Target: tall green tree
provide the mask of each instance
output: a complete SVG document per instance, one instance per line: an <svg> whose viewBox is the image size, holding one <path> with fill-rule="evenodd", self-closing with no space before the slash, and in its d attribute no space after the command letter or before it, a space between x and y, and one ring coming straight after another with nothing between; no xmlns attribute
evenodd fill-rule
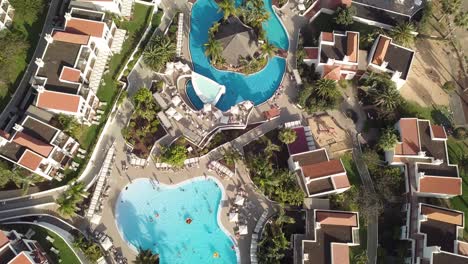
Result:
<svg viewBox="0 0 468 264"><path fill-rule="evenodd" d="M76 204L72 199L68 198L67 198L65 194L63 194L57 198L56 202L58 206L57 211L62 217L66 218L70 218L76 215L76 210L77 212L78 208Z"/></svg>
<svg viewBox="0 0 468 264"><path fill-rule="evenodd" d="M173 60L175 56L176 50L175 44L171 41L169 37L165 35L157 35L151 40L149 44L145 49L142 55L144 63L154 71L160 71L166 64L168 62Z"/></svg>
<svg viewBox="0 0 468 264"><path fill-rule="evenodd" d="M77 119L72 116L67 115L63 114L59 114L58 117L58 121L60 125L62 130L73 137L77 138L78 137L80 132L81 126L78 121Z"/></svg>
<svg viewBox="0 0 468 264"><path fill-rule="evenodd" d="M232 0L222 0L222 1L218 3L218 12L222 12L223 14L223 19L226 20L231 16L236 16L237 12L234 1Z"/></svg>
<svg viewBox="0 0 468 264"><path fill-rule="evenodd" d="M226 165L232 166L234 165L236 161L238 161L242 159L242 156L238 151L231 147L231 148L228 149L224 151L223 156L224 161L228 164Z"/></svg>
<svg viewBox="0 0 468 264"><path fill-rule="evenodd" d="M349 7L343 6L337 8L334 14L334 19L336 24L346 26L348 26L354 23L353 17L357 14L355 7L351 6Z"/></svg>
<svg viewBox="0 0 468 264"><path fill-rule="evenodd" d="M378 107L382 111L380 112L388 113L394 111L401 103L402 98L397 89L387 88L385 89L373 89L369 91L370 95L373 100L374 105Z"/></svg>
<svg viewBox="0 0 468 264"><path fill-rule="evenodd" d="M394 27L391 32L390 34L394 41L399 44L403 46L409 47L413 45L415 37L416 36L412 33L416 30L413 24L408 22L404 22L406 23L401 23Z"/></svg>
<svg viewBox="0 0 468 264"><path fill-rule="evenodd" d="M133 262L133 263L138 264L159 264L160 259L158 254L154 254L150 249L144 250L140 248L138 254Z"/></svg>
<svg viewBox="0 0 468 264"><path fill-rule="evenodd" d="M393 150L395 146L398 142L398 138L396 134L394 129L388 128L387 128L382 131L377 147L384 151L386 151Z"/></svg>
<svg viewBox="0 0 468 264"><path fill-rule="evenodd" d="M37 20L37 17L40 12L45 8L46 4L44 0L9 0L9 1L14 8L15 10L15 16L19 16L29 23L31 23Z"/></svg>
<svg viewBox="0 0 468 264"><path fill-rule="evenodd" d="M208 42L204 44L205 46L205 54L209 57L210 57L212 64L216 65L218 62L222 62L223 61L222 54L222 47L221 43L217 40L213 38L209 38Z"/></svg>
<svg viewBox="0 0 468 264"><path fill-rule="evenodd" d="M323 98L332 98L336 97L340 95L340 93L336 86L336 82L332 80L326 79L319 79L315 84L315 88L316 94Z"/></svg>
<svg viewBox="0 0 468 264"><path fill-rule="evenodd" d="M296 140L297 136L296 132L293 129L289 128L285 128L281 130L278 135L278 139L282 142L286 144L290 144L294 142Z"/></svg>
<svg viewBox="0 0 468 264"><path fill-rule="evenodd" d="M273 45L271 44L267 41L265 41L265 42L260 48L263 56L265 57L272 58L276 53L278 49Z"/></svg>

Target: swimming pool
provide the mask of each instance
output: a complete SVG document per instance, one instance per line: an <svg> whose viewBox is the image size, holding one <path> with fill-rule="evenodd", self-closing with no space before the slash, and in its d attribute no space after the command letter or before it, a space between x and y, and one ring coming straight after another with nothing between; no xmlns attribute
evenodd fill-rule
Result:
<svg viewBox="0 0 468 264"><path fill-rule="evenodd" d="M176 185L170 185L159 184L149 179L136 179L122 191L116 202L116 221L119 231L125 240L134 248L150 249L154 252L160 254L160 263L174 264L191 263L237 263L237 257L236 252L233 248L234 243L218 223L219 204L223 195L222 187L212 178L199 177ZM188 218L193 221L189 224L185 223Z"/></svg>
<svg viewBox="0 0 468 264"><path fill-rule="evenodd" d="M191 29L189 39L189 46L192 60L195 72L210 78L226 87L226 92L220 99L216 105L220 110L225 111L235 104L248 99L257 105L264 102L272 96L280 84L286 67L286 62L284 58L276 57L270 59L265 68L254 74L248 75L227 71L218 70L211 65L209 60L205 54L205 49L204 45L208 39L208 29L217 21L222 17L222 13L218 13L218 7L214 0L197 0L192 9L191 20ZM273 11L271 0L264 0L266 10L270 13L269 21L264 22L264 27L267 33L267 37L268 41L281 49L288 50L289 42L287 34L277 16ZM195 106L200 109L202 107L196 103L200 101L195 92L192 85L187 85L187 94ZM243 0L236 0L238 6Z"/></svg>

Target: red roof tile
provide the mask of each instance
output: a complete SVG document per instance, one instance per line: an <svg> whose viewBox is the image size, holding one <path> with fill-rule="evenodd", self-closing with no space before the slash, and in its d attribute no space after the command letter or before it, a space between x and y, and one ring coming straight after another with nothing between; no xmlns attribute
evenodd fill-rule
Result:
<svg viewBox="0 0 468 264"><path fill-rule="evenodd" d="M442 139L446 139L447 137L445 130L442 126L436 125L431 125L432 133L435 138Z"/></svg>
<svg viewBox="0 0 468 264"><path fill-rule="evenodd" d="M385 56L389 46L391 42L391 39L387 37L383 36L380 36L378 40L378 43L373 56L372 63L380 66L384 61Z"/></svg>
<svg viewBox="0 0 468 264"><path fill-rule="evenodd" d="M332 243L331 247L332 261L331 263L335 264L349 264L350 257L349 254L349 246L346 244L342 244Z"/></svg>
<svg viewBox="0 0 468 264"><path fill-rule="evenodd" d="M342 175L334 176L332 178L333 184L334 182L335 189L347 188L350 187L350 184L346 174Z"/></svg>
<svg viewBox="0 0 468 264"><path fill-rule="evenodd" d="M344 173L346 172L340 160L329 160L331 161L327 161L314 164L305 166L302 167L302 169L304 176L313 179L323 177L330 176L335 174Z"/></svg>
<svg viewBox="0 0 468 264"><path fill-rule="evenodd" d="M443 209L431 206L425 205L421 205L421 213L422 215L426 215L428 219L430 219L455 225L462 226L463 226L463 214L460 212L455 211L446 209Z"/></svg>
<svg viewBox="0 0 468 264"><path fill-rule="evenodd" d="M419 180L419 192L432 193L451 195L462 195L462 179L453 177L439 177L425 176Z"/></svg>
<svg viewBox="0 0 468 264"><path fill-rule="evenodd" d="M331 225L348 226L357 227L358 223L357 214L349 212L349 213L340 212L328 211L316 211L316 221L323 225Z"/></svg>
<svg viewBox="0 0 468 264"><path fill-rule="evenodd" d="M266 119L269 120L276 117L280 115L280 109L275 107L271 108L270 110L266 111L263 112Z"/></svg>
<svg viewBox="0 0 468 264"><path fill-rule="evenodd" d="M104 28L105 24L102 22L92 21L83 19L71 18L68 22L67 20L65 31L72 33L79 34L83 34L101 38L103 36Z"/></svg>
<svg viewBox="0 0 468 264"><path fill-rule="evenodd" d="M318 59L318 48L316 47L305 47L304 50L306 54L306 58L309 59L314 60Z"/></svg>
<svg viewBox="0 0 468 264"><path fill-rule="evenodd" d="M21 157L18 162L19 164L34 171L38 168L41 163L43 159L42 157L29 150L25 150L25 151Z"/></svg>
<svg viewBox="0 0 468 264"><path fill-rule="evenodd" d="M323 77L321 78L333 80L337 81L341 79L341 67L339 66L331 65L326 65L324 66Z"/></svg>
<svg viewBox="0 0 468 264"><path fill-rule="evenodd" d="M3 231L0 230L0 248L1 248L8 244L9 243L9 239L8 238L3 232Z"/></svg>
<svg viewBox="0 0 468 264"><path fill-rule="evenodd" d="M420 150L419 135L417 123L417 119L401 119L400 122L400 128L402 144L401 147L402 155L417 155Z"/></svg>
<svg viewBox="0 0 468 264"><path fill-rule="evenodd" d="M14 137L13 140L15 143L25 147L43 156L44 157L48 157L53 148L47 141L47 143L30 136L29 135L22 132L17 132Z"/></svg>
<svg viewBox="0 0 468 264"><path fill-rule="evenodd" d="M70 112L74 112L75 113L79 111L80 100L80 96L76 95L69 94L49 91L45 91L38 94L37 105L38 107L46 109L51 109Z"/></svg>
<svg viewBox="0 0 468 264"><path fill-rule="evenodd" d="M8 263L10 264L34 264L31 259L28 256L27 257L25 252L22 252L14 258Z"/></svg>
<svg viewBox="0 0 468 264"><path fill-rule="evenodd" d="M322 32L322 41L333 42L334 42L334 37L333 33L329 32Z"/></svg>
<svg viewBox="0 0 468 264"><path fill-rule="evenodd" d="M358 54L358 34L356 33L351 32L347 32L347 46L346 55L349 57L349 61L352 62L357 62Z"/></svg>
<svg viewBox="0 0 468 264"><path fill-rule="evenodd" d="M63 67L62 70L60 77L61 80L72 82L79 82L80 78L81 71L80 70L68 67Z"/></svg>
<svg viewBox="0 0 468 264"><path fill-rule="evenodd" d="M85 45L89 42L89 35L77 34L61 31L54 31L52 35L52 36L54 40L59 41L76 44Z"/></svg>

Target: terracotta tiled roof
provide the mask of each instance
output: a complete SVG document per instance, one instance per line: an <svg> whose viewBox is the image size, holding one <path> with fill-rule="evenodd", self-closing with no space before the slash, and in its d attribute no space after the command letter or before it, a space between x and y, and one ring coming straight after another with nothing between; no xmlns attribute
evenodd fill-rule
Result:
<svg viewBox="0 0 468 264"><path fill-rule="evenodd" d="M5 131L0 129L0 137L2 137L6 139L9 139L10 135L9 133L5 132Z"/></svg>
<svg viewBox="0 0 468 264"><path fill-rule="evenodd" d="M352 62L357 62L358 52L358 34L356 33L351 32L347 32L347 46L346 55L349 56L349 61Z"/></svg>
<svg viewBox="0 0 468 264"><path fill-rule="evenodd" d="M79 82L80 78L80 70L68 67L63 67L62 70L60 77L61 80L63 80L71 82Z"/></svg>
<svg viewBox="0 0 468 264"><path fill-rule="evenodd" d="M439 221L459 226L463 226L463 214L460 212L455 211L451 210L438 208L430 206L425 205L421 205L421 214L426 215L428 219Z"/></svg>
<svg viewBox="0 0 468 264"><path fill-rule="evenodd" d="M3 232L3 231L0 230L0 248L1 248L7 244L9 243L9 239L8 238Z"/></svg>
<svg viewBox="0 0 468 264"><path fill-rule="evenodd" d="M446 133L443 127L438 125L431 125L432 133L435 138L442 139L446 139L447 137Z"/></svg>
<svg viewBox="0 0 468 264"><path fill-rule="evenodd" d="M341 79L341 67L339 66L331 65L326 65L324 66L323 77L324 79L328 79L337 81Z"/></svg>
<svg viewBox="0 0 468 264"><path fill-rule="evenodd" d="M431 193L443 194L452 195L462 195L462 179L453 177L437 177L425 176L418 181L420 185L419 190L420 192Z"/></svg>
<svg viewBox="0 0 468 264"><path fill-rule="evenodd" d="M38 94L37 105L38 107L47 109L51 109L70 112L75 112L75 113L79 111L80 100L80 96L76 95L62 93L49 91L45 91Z"/></svg>
<svg viewBox="0 0 468 264"><path fill-rule="evenodd" d="M333 42L334 42L334 37L333 33L329 32L322 32L322 41Z"/></svg>
<svg viewBox="0 0 468 264"><path fill-rule="evenodd" d="M41 162L43 159L42 157L29 150L25 150L25 151L21 157L18 162L19 164L34 171L38 168L41 163Z"/></svg>
<svg viewBox="0 0 468 264"><path fill-rule="evenodd" d="M34 263L28 256L27 257L25 252L22 252L14 258L8 263L10 264L34 264Z"/></svg>
<svg viewBox="0 0 468 264"><path fill-rule="evenodd" d="M466 256L468 256L468 243L466 242L460 241L456 242L458 243L458 254Z"/></svg>
<svg viewBox="0 0 468 264"><path fill-rule="evenodd" d="M22 132L17 132L14 137L13 140L15 143L25 147L45 157L48 157L53 148L49 143L43 142Z"/></svg>
<svg viewBox="0 0 468 264"><path fill-rule="evenodd" d="M68 32L78 34L83 34L101 38L103 36L104 28L105 24L102 22L93 21L82 19L72 18L68 21L67 21L65 30Z"/></svg>
<svg viewBox="0 0 468 264"><path fill-rule="evenodd" d="M53 39L57 41L60 41L70 43L78 44L82 45L86 45L88 42L90 37L88 36L90 35L77 34L61 31L54 31L52 35Z"/></svg>
<svg viewBox="0 0 468 264"><path fill-rule="evenodd" d="M342 175L334 176L332 178L333 184L334 182L335 189L347 188L350 187L350 184L346 174Z"/></svg>
<svg viewBox="0 0 468 264"><path fill-rule="evenodd" d="M329 160L331 161L327 161L314 164L305 166L302 167L302 169L304 176L313 179L332 175L346 172L340 160Z"/></svg>
<svg viewBox="0 0 468 264"><path fill-rule="evenodd" d="M344 264L349 264L350 257L349 254L349 246L346 244L344 244L332 243L331 247L332 261L331 263Z"/></svg>
<svg viewBox="0 0 468 264"><path fill-rule="evenodd" d="M403 155L417 155L420 150L419 133L417 123L417 119L411 119L401 119L400 122L400 129L401 133L402 147L401 151Z"/></svg>
<svg viewBox="0 0 468 264"><path fill-rule="evenodd" d="M389 46L391 42L391 39L387 37L383 36L380 36L379 39L378 43L373 56L372 63L380 66L384 61L385 56Z"/></svg>
<svg viewBox="0 0 468 264"><path fill-rule="evenodd" d="M358 226L358 222L357 215L354 213L335 212L331 211L316 211L316 221L320 223L322 225L330 225L349 226L356 227Z"/></svg>
<svg viewBox="0 0 468 264"><path fill-rule="evenodd" d="M318 48L316 47L305 47L304 50L306 54L306 58L309 59L314 60L318 59Z"/></svg>
<svg viewBox="0 0 468 264"><path fill-rule="evenodd" d="M266 111L263 112L266 119L268 119L268 120L276 117L280 115L280 109L275 107L271 108L270 110Z"/></svg>

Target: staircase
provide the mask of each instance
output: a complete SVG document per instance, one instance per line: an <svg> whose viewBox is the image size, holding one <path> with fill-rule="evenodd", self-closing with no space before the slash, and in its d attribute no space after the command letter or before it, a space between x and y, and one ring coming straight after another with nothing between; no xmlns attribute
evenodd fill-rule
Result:
<svg viewBox="0 0 468 264"><path fill-rule="evenodd" d="M113 41L111 47L111 51L115 54L120 52L125 39L126 34L126 30L121 29L117 29L115 33Z"/></svg>
<svg viewBox="0 0 468 264"><path fill-rule="evenodd" d="M96 93L98 88L99 88L100 82L108 60L110 52L106 50L102 50L100 51L93 69L92 70L92 74L91 74L89 87Z"/></svg>
<svg viewBox="0 0 468 264"><path fill-rule="evenodd" d="M134 1L135 0L123 0L122 2L121 15L124 17L130 17L132 13L132 9Z"/></svg>

